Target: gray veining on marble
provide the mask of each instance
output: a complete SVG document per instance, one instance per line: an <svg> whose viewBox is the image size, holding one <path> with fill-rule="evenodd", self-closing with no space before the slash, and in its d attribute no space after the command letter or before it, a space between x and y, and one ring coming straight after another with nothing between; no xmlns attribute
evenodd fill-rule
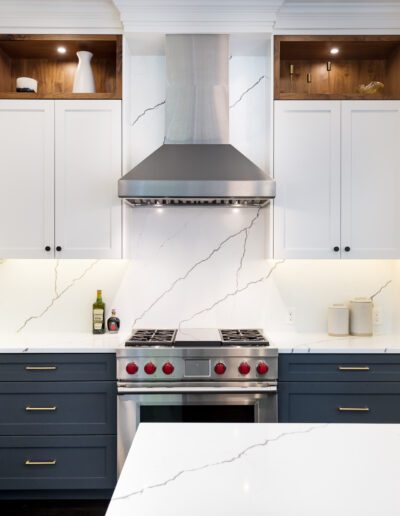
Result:
<svg viewBox="0 0 400 516"><path fill-rule="evenodd" d="M200 310L193 314L189 317L180 321L177 327L180 329L182 324L187 323L191 321L195 318L212 310L217 306L224 302L228 299L237 295L245 291L250 287L265 281L268 280L277 267L284 263L285 259L275 262L267 274L255 280L252 280L246 283L243 287L239 288L235 288L233 291L226 294L222 297L215 301L210 305Z"/></svg>
<svg viewBox="0 0 400 516"><path fill-rule="evenodd" d="M143 110L143 112L139 114L136 118L132 123L132 127L136 125L139 120L143 117L149 112L154 110L163 105L167 102L166 101L164 98L164 100L158 103L153 106L147 108Z"/></svg>
<svg viewBox="0 0 400 516"><path fill-rule="evenodd" d="M370 296L371 301L372 300L377 296L392 283L393 280L389 280L379 288L375 293Z"/></svg>
<svg viewBox="0 0 400 516"><path fill-rule="evenodd" d="M125 500L134 496L143 494L144 492L166 486L171 483L177 480L181 477L185 475L237 462L250 452L258 448L265 448L270 445L285 438L296 435L308 434L318 429L326 428L329 424L319 424L300 430L296 430L288 432L283 432L272 438L267 438L263 441L251 444L233 456L219 461L204 464L200 466L181 470L166 480L150 485L124 495L113 497L113 502L120 500Z"/></svg>
<svg viewBox="0 0 400 516"><path fill-rule="evenodd" d="M57 283L58 279L58 267L59 265L58 260L56 261L55 272L54 295L48 304L42 311L37 314L30 316L21 324L17 330L17 334L26 328L26 327L32 320L39 319L45 315L61 297L86 275L100 260L96 260L91 263L80 275L72 279L69 284L60 291L59 292Z"/></svg>
<svg viewBox="0 0 400 516"><path fill-rule="evenodd" d="M257 81L256 81L250 86L240 95L238 99L229 106L230 108L231 109L235 107L236 105L240 103L245 96L259 84L260 84L261 81L265 79L265 75L261 75Z"/></svg>

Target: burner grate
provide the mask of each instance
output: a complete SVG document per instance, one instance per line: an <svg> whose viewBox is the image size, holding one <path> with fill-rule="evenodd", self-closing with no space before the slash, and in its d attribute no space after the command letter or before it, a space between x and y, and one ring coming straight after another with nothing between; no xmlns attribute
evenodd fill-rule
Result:
<svg viewBox="0 0 400 516"><path fill-rule="evenodd" d="M250 344L259 343L264 345L269 343L268 342L260 331L255 329L224 329L220 330L221 338L223 343L252 343Z"/></svg>
<svg viewBox="0 0 400 516"><path fill-rule="evenodd" d="M172 330L166 329L162 330L156 329L140 329L136 330L126 343L126 346L138 346L152 344L160 345L164 345L173 344L174 340L175 340L176 330Z"/></svg>

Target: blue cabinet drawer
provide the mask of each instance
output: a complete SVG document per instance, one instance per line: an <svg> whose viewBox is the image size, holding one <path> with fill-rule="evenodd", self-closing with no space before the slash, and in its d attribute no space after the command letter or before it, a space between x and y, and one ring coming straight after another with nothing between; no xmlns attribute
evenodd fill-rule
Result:
<svg viewBox="0 0 400 516"><path fill-rule="evenodd" d="M382 383L376 382L363 383L329 382L280 382L278 389L279 422L297 422L354 423L400 423L400 383L386 382Z"/></svg>
<svg viewBox="0 0 400 516"><path fill-rule="evenodd" d="M325 381L329 382L336 381L342 382L389 381L400 381L400 354L295 354L281 354L279 357L279 380L284 381L310 381L321 382Z"/></svg>
<svg viewBox="0 0 400 516"><path fill-rule="evenodd" d="M113 353L101 354L96 353L86 354L75 353L67 354L55 353L44 354L40 353L34 354L0 354L0 382L5 381L87 381L116 380L116 369L115 356Z"/></svg>
<svg viewBox="0 0 400 516"><path fill-rule="evenodd" d="M114 489L116 481L116 436L49 436L43 437L35 436L23 437L0 437L0 490L62 490Z"/></svg>
<svg viewBox="0 0 400 516"><path fill-rule="evenodd" d="M59 435L116 434L116 382L0 382L0 435Z"/></svg>

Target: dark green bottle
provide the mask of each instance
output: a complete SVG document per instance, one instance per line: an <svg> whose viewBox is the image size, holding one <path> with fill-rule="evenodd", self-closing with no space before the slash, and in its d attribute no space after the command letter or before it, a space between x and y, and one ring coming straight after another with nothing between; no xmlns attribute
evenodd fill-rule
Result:
<svg viewBox="0 0 400 516"><path fill-rule="evenodd" d="M93 334L105 334L105 304L102 299L102 291L97 289L97 298L95 303L93 303Z"/></svg>

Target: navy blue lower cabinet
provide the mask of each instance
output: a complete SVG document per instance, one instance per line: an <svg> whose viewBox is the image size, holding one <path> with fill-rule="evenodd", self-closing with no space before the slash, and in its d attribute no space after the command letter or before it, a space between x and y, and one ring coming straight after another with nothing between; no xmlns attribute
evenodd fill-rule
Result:
<svg viewBox="0 0 400 516"><path fill-rule="evenodd" d="M32 354L0 354L0 500L21 499L108 499L116 485L117 470L116 457L116 429L117 411L116 364L115 353L87 353L36 353Z"/></svg>
<svg viewBox="0 0 400 516"><path fill-rule="evenodd" d="M111 380L115 379L116 371L116 361L115 354L111 353L52 353L0 354L0 381L40 381L44 382L61 381L92 381Z"/></svg>
<svg viewBox="0 0 400 516"><path fill-rule="evenodd" d="M365 382L369 381L380 382L391 382L400 381L400 354L366 354L362 353L352 354L343 353L339 354L290 353L292 354L280 354L279 359L279 380L284 381L311 381L318 382L327 381L332 382L336 381L343 382Z"/></svg>
<svg viewBox="0 0 400 516"><path fill-rule="evenodd" d="M301 423L305 422L326 423L400 423L400 382L279 382L278 395L279 422Z"/></svg>
<svg viewBox="0 0 400 516"><path fill-rule="evenodd" d="M0 490L69 490L114 489L116 481L116 436L95 436L38 436L0 437Z"/></svg>
<svg viewBox="0 0 400 516"><path fill-rule="evenodd" d="M116 382L0 382L0 435L69 435L100 434L116 434Z"/></svg>

